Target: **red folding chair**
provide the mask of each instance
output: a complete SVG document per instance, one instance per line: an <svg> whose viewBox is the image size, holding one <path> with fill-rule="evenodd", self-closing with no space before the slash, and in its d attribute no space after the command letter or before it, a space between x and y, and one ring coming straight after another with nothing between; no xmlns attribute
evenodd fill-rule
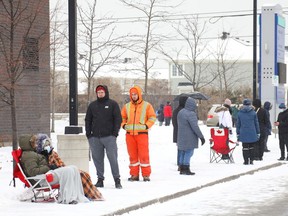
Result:
<svg viewBox="0 0 288 216"><path fill-rule="evenodd" d="M24 172L21 165L20 160L22 155L22 151L19 147L19 149L15 150L12 151L12 155L15 162L15 166L13 169L13 177L14 187L15 185L15 179L19 179L28 189L29 190L25 192L28 194L28 192L32 192L32 197L27 197L27 200L31 200L32 202L45 201L57 201L59 190L60 185L58 184L51 185L48 183L53 181L53 175L50 173L39 175L38 175L31 177L27 177ZM26 198L23 198L24 202ZM46 186L41 186L41 185L45 185Z"/></svg>
<svg viewBox="0 0 288 216"><path fill-rule="evenodd" d="M210 141L210 163L223 161L226 163L234 163L233 154L234 149L235 149L238 144L237 142L232 142L234 141L229 140L229 130L225 128L221 129L217 128L211 128L210 132L211 136ZM232 144L233 146L230 145Z"/></svg>

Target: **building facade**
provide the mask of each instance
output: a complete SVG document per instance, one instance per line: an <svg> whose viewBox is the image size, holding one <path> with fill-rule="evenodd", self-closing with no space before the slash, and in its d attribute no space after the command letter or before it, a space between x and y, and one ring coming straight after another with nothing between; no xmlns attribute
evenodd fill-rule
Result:
<svg viewBox="0 0 288 216"><path fill-rule="evenodd" d="M30 133L45 133L50 134L50 51L49 28L49 0L31 0L27 1L19 0L14 0L11 6L7 0L0 2L0 90L0 140L12 141L12 121L16 122L17 134ZM15 110L11 109L13 104L14 99Z"/></svg>

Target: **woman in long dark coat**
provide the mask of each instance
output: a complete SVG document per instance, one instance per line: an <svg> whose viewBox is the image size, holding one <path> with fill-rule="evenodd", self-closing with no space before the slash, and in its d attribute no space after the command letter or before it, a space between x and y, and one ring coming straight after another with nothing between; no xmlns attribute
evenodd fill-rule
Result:
<svg viewBox="0 0 288 216"><path fill-rule="evenodd" d="M254 156L254 147L260 137L260 129L257 115L255 111L253 106L251 104L251 100L247 99L244 99L243 104L238 113L237 123L236 127L237 139L242 142L242 150L244 161L244 165L253 164Z"/></svg>

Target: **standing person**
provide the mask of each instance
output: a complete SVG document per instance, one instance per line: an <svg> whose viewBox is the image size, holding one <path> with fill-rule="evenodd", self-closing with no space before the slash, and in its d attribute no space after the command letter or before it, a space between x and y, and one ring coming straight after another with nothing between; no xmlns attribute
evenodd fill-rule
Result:
<svg viewBox="0 0 288 216"><path fill-rule="evenodd" d="M254 147L260 137L260 131L259 124L256 112L251 104L251 100L247 99L243 99L243 106L239 109L236 128L237 138L237 140L242 142L242 150L244 161L244 165L253 164L254 156Z"/></svg>
<svg viewBox="0 0 288 216"><path fill-rule="evenodd" d="M273 124L276 126L278 126L279 140L279 146L281 154L280 158L277 160L285 160L285 145L286 147L286 151L288 152L288 109L286 109L286 105L283 103L282 102L279 106L279 109L284 110L278 114L278 116L277 121ZM287 157L286 160L288 160L288 155L287 153Z"/></svg>
<svg viewBox="0 0 288 216"><path fill-rule="evenodd" d="M104 187L104 154L106 149L106 154L109 161L116 188L121 189L122 187L120 180L119 168L118 163L118 152L116 140L121 124L121 114L119 106L115 100L109 99L109 94L108 87L104 85L97 85L96 90L97 100L96 100L89 104L86 114L85 119L85 125L86 135L88 139L90 148L92 153L92 157L94 164L96 168L98 180L95 186L98 187Z"/></svg>
<svg viewBox="0 0 288 216"><path fill-rule="evenodd" d="M157 112L157 117L159 124L159 126L162 126L164 121L164 104L160 104L160 106Z"/></svg>
<svg viewBox="0 0 288 216"><path fill-rule="evenodd" d="M172 115L172 107L169 101L167 101L166 105L164 107L164 112L165 126L169 126L171 121Z"/></svg>
<svg viewBox="0 0 288 216"><path fill-rule="evenodd" d="M239 104L232 106L231 110L232 108L232 126L235 127L236 127L237 122L237 118L239 110Z"/></svg>
<svg viewBox="0 0 288 216"><path fill-rule="evenodd" d="M139 181L139 173L141 168L142 177L144 181L150 181L151 168L150 163L149 153L148 130L152 127L156 120L156 116L153 108L151 104L143 100L141 90L139 86L134 86L129 90L130 96L130 102L124 105L121 112L122 116L122 127L126 132L126 141L128 153L129 155L130 165L129 165L131 177L128 178L129 181Z"/></svg>
<svg viewBox="0 0 288 216"><path fill-rule="evenodd" d="M194 99L189 97L186 101L184 108L180 110L177 116L178 130L177 143L179 154L180 175L194 175L195 173L190 171L190 161L193 154L195 148L198 148L198 138L200 138L202 145L205 143L204 137L198 125L198 121L196 111L197 107L196 103Z"/></svg>
<svg viewBox="0 0 288 216"><path fill-rule="evenodd" d="M180 96L179 100L179 104L177 108L174 110L173 111L172 117L173 133L173 143L176 143L177 145L177 137L178 129L177 116L180 110L184 108L186 101L188 97L186 96ZM178 171L180 171L179 158L179 152L177 148L177 161Z"/></svg>
<svg viewBox="0 0 288 216"><path fill-rule="evenodd" d="M266 110L267 117L268 121L266 127L266 136L264 142L264 152L270 152L270 150L268 148L267 144L269 135L271 135L272 128L270 118L270 111L272 108L272 104L268 101L267 100L264 104L263 108Z"/></svg>
<svg viewBox="0 0 288 216"><path fill-rule="evenodd" d="M232 134L232 116L231 101L229 99L225 99L224 104L220 107L218 107L215 111L217 114L219 118L219 127L221 128L225 128L229 129L229 134L233 135Z"/></svg>
<svg viewBox="0 0 288 216"><path fill-rule="evenodd" d="M263 160L264 149L265 147L266 129L268 126L268 122L270 122L270 120L268 120L268 118L266 110L261 107L261 100L259 99L255 99L253 100L253 104L256 114L257 112L258 123L259 121L260 133L260 137L257 143L254 147L254 160Z"/></svg>

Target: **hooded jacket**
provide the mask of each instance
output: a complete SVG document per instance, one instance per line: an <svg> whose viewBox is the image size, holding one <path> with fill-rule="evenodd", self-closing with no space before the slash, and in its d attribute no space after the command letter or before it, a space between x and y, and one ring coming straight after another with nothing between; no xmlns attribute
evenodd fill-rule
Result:
<svg viewBox="0 0 288 216"><path fill-rule="evenodd" d="M258 121L259 123L260 131L261 135L262 135L266 136L267 131L267 127L269 127L270 118L269 120L266 110L261 107L262 106L261 101L260 99L256 99L254 100L253 101L253 106L255 107L255 111L257 114Z"/></svg>
<svg viewBox="0 0 288 216"><path fill-rule="evenodd" d="M19 137L19 145L23 152L21 158L21 164L24 170L24 173L28 176L35 176L39 174L43 174L49 171L50 169L48 165L48 163L44 155L43 155L36 153L36 149L33 149L30 143L30 138L31 140L32 135L23 135Z"/></svg>
<svg viewBox="0 0 288 216"><path fill-rule="evenodd" d="M148 133L148 129L152 127L156 120L156 115L154 110L151 104L143 100L142 96L142 92L140 88L141 87L135 86L130 89L130 102L124 105L121 112L122 118L122 127L129 133L134 135L138 135L138 133ZM137 91L138 97L138 99L135 103L132 99L131 95L131 91Z"/></svg>
<svg viewBox="0 0 288 216"><path fill-rule="evenodd" d="M204 138L204 137L198 125L198 121L196 111L196 103L194 99L189 97L186 101L184 108L180 110L177 116L178 130L177 145L179 150L190 150L196 148L198 148L198 138Z"/></svg>
<svg viewBox="0 0 288 216"><path fill-rule="evenodd" d="M258 141L258 137L257 134L260 134L260 130L257 115L255 111L254 112L254 107L250 105L244 105L240 107L240 108L237 119L236 131L239 141L243 142L244 143L252 143Z"/></svg>
<svg viewBox="0 0 288 216"><path fill-rule="evenodd" d="M178 127L177 120L177 116L180 110L184 108L186 101L188 97L186 96L180 96L179 100L179 104L177 108L174 110L173 111L172 117L173 133L173 142L176 143L177 143L177 137Z"/></svg>
<svg viewBox="0 0 288 216"><path fill-rule="evenodd" d="M98 98L94 101L89 104L86 114L85 119L85 125L86 135L88 138L92 136L97 137L105 137L113 135L113 136L117 137L118 135L121 123L121 114L119 106L116 101L109 98L109 94L108 87L104 85L97 85L96 89L100 86L105 89L105 96L102 98Z"/></svg>

